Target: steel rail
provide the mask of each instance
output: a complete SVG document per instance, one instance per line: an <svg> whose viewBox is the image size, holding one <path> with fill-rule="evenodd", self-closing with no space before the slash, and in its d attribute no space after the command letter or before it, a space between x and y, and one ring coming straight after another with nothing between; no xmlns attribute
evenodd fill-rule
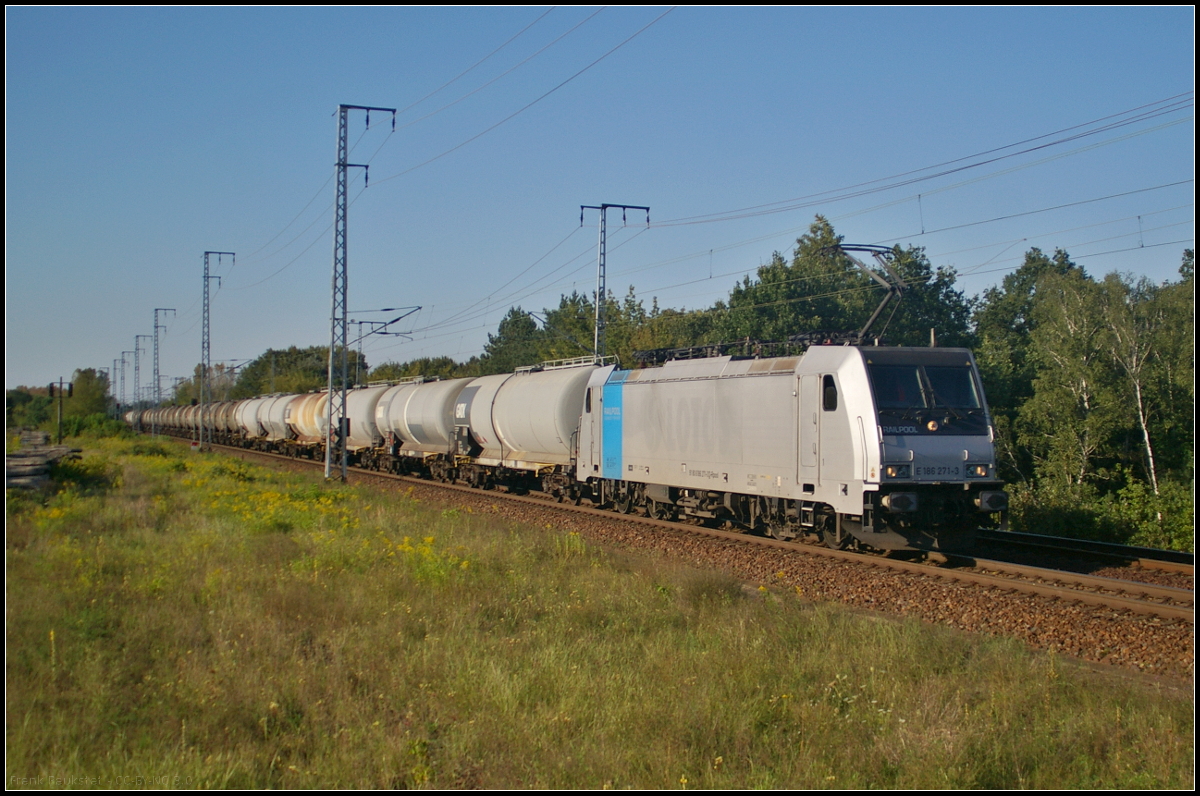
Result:
<svg viewBox="0 0 1200 796"><path fill-rule="evenodd" d="M1096 557L1111 559L1149 569L1194 575L1194 554L1181 551L1162 550L1095 541L1007 531L982 530L977 533L979 539L1000 544L1066 553L1078 553Z"/></svg>

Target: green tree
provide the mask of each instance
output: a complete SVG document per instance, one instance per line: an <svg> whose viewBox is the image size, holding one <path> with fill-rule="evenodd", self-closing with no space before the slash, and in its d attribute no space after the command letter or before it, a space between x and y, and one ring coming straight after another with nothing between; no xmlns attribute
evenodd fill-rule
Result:
<svg viewBox="0 0 1200 796"><path fill-rule="evenodd" d="M559 307L544 310L543 334L538 356L540 361L591 356L594 342L595 306L591 300L575 291L570 296L561 295ZM610 300L607 308L610 331L614 328L614 313L615 303Z"/></svg>
<svg viewBox="0 0 1200 796"><path fill-rule="evenodd" d="M782 340L799 333L820 331L847 332L862 330L885 296L882 287L838 247L843 241L826 219L818 215L808 233L798 239L790 263L777 251L766 265L759 268L755 279L748 277L733 288L727 302L717 302L713 342L731 342L738 339ZM908 286L900 300L892 303L870 329L869 336L878 336L895 345L928 345L931 330L935 330L940 345L968 346L972 341L969 325L972 303L954 287L956 275L952 268L933 268L920 247L894 248L889 264Z"/></svg>
<svg viewBox="0 0 1200 796"><path fill-rule="evenodd" d="M238 399L273 393L302 393L328 386L329 347L315 346L304 348L292 346L286 349L269 349L253 361L240 367L238 375L229 392L229 398ZM365 379L370 370L364 358L360 363L358 351L352 350L348 352L348 376L350 384L354 385L357 373L359 381ZM334 377L340 380L341 375L339 371Z"/></svg>
<svg viewBox="0 0 1200 796"><path fill-rule="evenodd" d="M465 374L461 373L462 366L449 357L443 356L432 358L420 358L402 363L390 362L382 364L371 371L370 376L371 381L386 381L413 378L420 376L431 377L437 376L445 379L458 377Z"/></svg>
<svg viewBox="0 0 1200 796"><path fill-rule="evenodd" d="M976 356L992 410L1013 416L1017 407L1032 396L1035 367L1029 358L1028 351L1034 324L1034 309L1039 297L1039 287L1044 278L1051 275L1061 275L1080 270L1060 248L1050 258L1036 247L1026 253L1023 265L1003 279L1001 286L987 289L976 306L973 318L977 343Z"/></svg>
<svg viewBox="0 0 1200 796"><path fill-rule="evenodd" d="M37 428L50 421L53 404L46 388L32 388L20 386L15 389L6 391L6 423L11 428Z"/></svg>
<svg viewBox="0 0 1200 796"><path fill-rule="evenodd" d="M973 317L976 357L996 429L998 454L1005 480L1024 480L1032 477L1033 461L1029 450L1018 442L1015 428L1020 408L1033 396L1037 366L1028 353L1035 324L1034 309L1041 296L1040 285L1045 277L1081 271L1063 250L1056 250L1051 258L1035 247L1026 252L1023 265L1003 279L1001 286L987 289L976 303Z"/></svg>
<svg viewBox="0 0 1200 796"><path fill-rule="evenodd" d="M1121 428L1120 391L1105 347L1107 328L1101 287L1078 269L1061 274L1045 275L1039 283L1040 298L1032 312L1033 327L1027 352L1036 370L1032 397L1022 404L1018 412L1018 439L1034 456L1037 476L1060 480L1071 485L1081 485L1095 474L1098 457Z"/></svg>
<svg viewBox="0 0 1200 796"><path fill-rule="evenodd" d="M110 404L110 387L108 374L89 368L75 371L72 378L71 396L63 401L63 417L85 417L93 415L107 415Z"/></svg>
<svg viewBox="0 0 1200 796"><path fill-rule="evenodd" d="M1150 417L1151 433L1162 441L1157 450L1163 469L1174 474L1176 480L1188 485L1194 478L1195 382L1195 311L1194 249L1184 251L1179 273L1181 280L1161 285L1155 293L1156 310L1162 317L1153 342L1154 360L1149 376L1150 390L1155 398L1157 409Z"/></svg>
<svg viewBox="0 0 1200 796"><path fill-rule="evenodd" d="M661 309L654 297L651 309L645 320L634 333L631 344L633 350L647 350L689 347L712 341L717 314L709 310L692 310Z"/></svg>
<svg viewBox="0 0 1200 796"><path fill-rule="evenodd" d="M783 340L794 334L815 331L847 331L860 327L878 302L870 299L879 288L875 282L856 268L850 259L836 248L842 241L825 218L818 216L807 233L798 239L790 264L780 252L773 253L769 262L758 268L755 278L746 277L732 289L729 298L715 306L714 342L730 342L745 338L757 340Z"/></svg>
<svg viewBox="0 0 1200 796"><path fill-rule="evenodd" d="M533 365L541 360L541 352L544 335L530 315L519 307L512 307L501 321L495 335L489 333L484 353L479 359L480 375L486 375L511 372L518 367Z"/></svg>

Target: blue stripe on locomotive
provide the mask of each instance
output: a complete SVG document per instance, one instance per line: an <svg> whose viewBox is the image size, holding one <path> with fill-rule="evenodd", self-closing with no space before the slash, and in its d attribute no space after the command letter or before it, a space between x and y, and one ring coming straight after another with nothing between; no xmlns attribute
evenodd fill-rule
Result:
<svg viewBox="0 0 1200 796"><path fill-rule="evenodd" d="M622 479L623 461L623 383L631 371L613 371L603 388L602 463L601 476L608 479Z"/></svg>

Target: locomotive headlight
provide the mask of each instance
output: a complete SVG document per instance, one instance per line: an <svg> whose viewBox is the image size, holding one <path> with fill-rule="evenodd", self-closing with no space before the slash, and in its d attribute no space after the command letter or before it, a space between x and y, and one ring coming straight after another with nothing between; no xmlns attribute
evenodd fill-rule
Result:
<svg viewBox="0 0 1200 796"><path fill-rule="evenodd" d="M989 472L989 465L985 464L968 464L966 467L966 473L969 478L983 478L988 476Z"/></svg>
<svg viewBox="0 0 1200 796"><path fill-rule="evenodd" d="M908 464L895 464L884 466L884 475L888 478L910 478L911 466Z"/></svg>
<svg viewBox="0 0 1200 796"><path fill-rule="evenodd" d="M926 424L927 430L931 432L936 432L940 427L938 421L934 420L929 420Z"/></svg>

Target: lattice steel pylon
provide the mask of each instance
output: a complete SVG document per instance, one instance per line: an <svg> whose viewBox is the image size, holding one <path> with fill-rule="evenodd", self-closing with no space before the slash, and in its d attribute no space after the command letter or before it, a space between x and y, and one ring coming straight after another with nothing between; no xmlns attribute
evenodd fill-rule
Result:
<svg viewBox="0 0 1200 796"><path fill-rule="evenodd" d="M134 393L133 395L135 408L141 402L142 398L140 391L140 353L142 349L139 342L142 339L151 339L152 335L135 335L134 362ZM140 410L139 410L135 424L135 429L140 432L141 431Z"/></svg>
<svg viewBox="0 0 1200 796"><path fill-rule="evenodd" d="M121 375L120 388L121 402L122 406L126 405L126 391L125 387L126 381L126 368L129 362L125 355L132 355L134 351L122 351L120 360L121 366Z"/></svg>
<svg viewBox="0 0 1200 796"><path fill-rule="evenodd" d="M331 316L331 331L328 366L327 441L325 449L325 479L333 477L334 461L340 462L340 480L346 481L348 466L346 400L348 384L347 235L347 169L351 167L369 169L368 164L348 164L348 111L353 110L365 110L368 129L371 110L391 113L393 133L395 128L396 109L342 104L338 111L338 129L335 215L333 249ZM334 376L340 356L340 378Z"/></svg>
<svg viewBox="0 0 1200 796"><path fill-rule="evenodd" d="M199 440L201 450L205 448L205 432L208 431L208 443L211 444L212 438L211 429L207 429L208 404L211 398L210 375L211 364L210 359L210 296L209 285L211 279L216 279L220 286L220 276L210 276L210 256L217 255L219 265L225 255L235 258L235 254L231 252L205 251L203 257L204 264L203 285L202 340L202 358L200 380L200 407Z"/></svg>
<svg viewBox="0 0 1200 796"><path fill-rule="evenodd" d="M623 224L625 220L625 212L630 209L646 211L646 222L649 227L649 207L605 203L598 206L581 206L581 227L584 219L584 209L599 209L599 232L597 278L593 355L598 361L603 358L605 345L606 310L606 211L610 208L622 208Z"/></svg>
<svg viewBox="0 0 1200 796"><path fill-rule="evenodd" d="M159 324L159 313L176 312L173 308L155 308L154 313L153 383L153 397L155 408L159 407L162 402L161 385L159 367L159 329L165 330L166 326ZM152 422L152 435L157 436L157 412L154 412Z"/></svg>

